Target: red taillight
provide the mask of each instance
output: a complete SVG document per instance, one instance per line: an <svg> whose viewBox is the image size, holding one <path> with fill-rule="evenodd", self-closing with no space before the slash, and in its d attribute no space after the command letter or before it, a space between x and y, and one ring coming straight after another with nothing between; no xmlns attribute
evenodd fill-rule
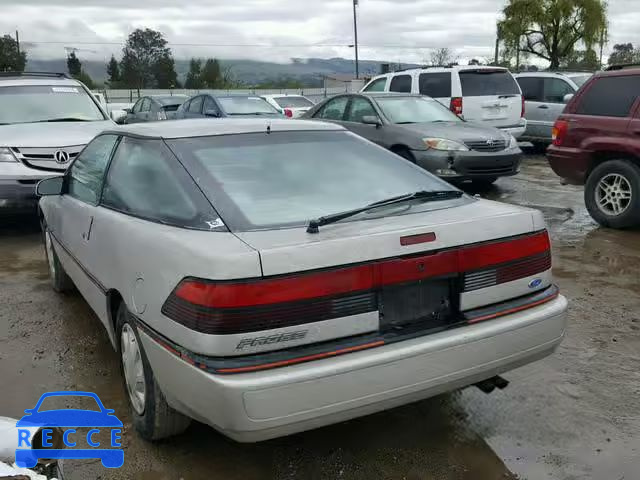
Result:
<svg viewBox="0 0 640 480"><path fill-rule="evenodd" d="M542 231L531 235L402 258L396 258L329 270L241 281L212 281L196 279L184 279L161 308L164 315L194 330L212 334L228 334L295 325L377 310L375 292L385 286L450 275L458 275L494 267L501 271L492 276L495 285L550 269L550 261L533 258L551 250L547 231ZM532 256L526 265L520 265L521 260Z"/></svg>
<svg viewBox="0 0 640 480"><path fill-rule="evenodd" d="M569 123L564 120L556 120L556 121L552 129L552 141L553 145L559 146L563 144L567 133L569 129Z"/></svg>
<svg viewBox="0 0 640 480"><path fill-rule="evenodd" d="M521 103L522 101L521 108L521 118L524 118L525 116L525 98L523 94L521 97Z"/></svg>
<svg viewBox="0 0 640 480"><path fill-rule="evenodd" d="M289 118L292 118L293 116L293 111L291 109L287 108L285 108L284 111L284 115Z"/></svg>
<svg viewBox="0 0 640 480"><path fill-rule="evenodd" d="M463 101L462 97L452 97L450 103L450 109L454 114L458 115L462 115L463 111Z"/></svg>

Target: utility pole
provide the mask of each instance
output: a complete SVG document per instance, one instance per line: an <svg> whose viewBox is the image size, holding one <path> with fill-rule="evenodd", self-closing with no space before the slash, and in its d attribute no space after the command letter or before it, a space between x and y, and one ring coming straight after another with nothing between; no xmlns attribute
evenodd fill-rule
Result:
<svg viewBox="0 0 640 480"><path fill-rule="evenodd" d="M496 65L496 67L499 63L499 49L500 39L498 36L496 39L495 46L494 65Z"/></svg>
<svg viewBox="0 0 640 480"><path fill-rule="evenodd" d="M359 69L358 48L358 44L357 23L357 19L356 8L358 4L358 0L353 0L353 9L354 27L354 31L355 63L355 75L357 80L359 77Z"/></svg>
<svg viewBox="0 0 640 480"><path fill-rule="evenodd" d="M18 56L20 56L20 48L19 33L17 29L15 33L16 38L17 48Z"/></svg>

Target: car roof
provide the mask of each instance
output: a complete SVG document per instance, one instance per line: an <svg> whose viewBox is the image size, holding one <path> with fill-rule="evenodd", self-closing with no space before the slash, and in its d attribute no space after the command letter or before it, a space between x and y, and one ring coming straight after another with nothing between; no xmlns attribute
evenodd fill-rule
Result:
<svg viewBox="0 0 640 480"><path fill-rule="evenodd" d="M83 85L80 82L74 79L51 75L52 76L27 76L29 75L22 76L18 75L14 76L6 75L8 76L0 75L0 86L20 86L24 85L37 86L76 86L78 87Z"/></svg>
<svg viewBox="0 0 640 480"><path fill-rule="evenodd" d="M529 72L522 72L513 75L517 78L524 77L546 77L551 78L560 76L563 77L588 76L593 74L593 72L572 72L566 71L560 72L538 71L536 72L533 71Z"/></svg>
<svg viewBox="0 0 640 480"><path fill-rule="evenodd" d="M394 75L418 72L423 73L456 72L468 70L499 70L508 71L507 68L498 66L478 65L454 65L452 66L430 66L394 71L377 77L388 75Z"/></svg>
<svg viewBox="0 0 640 480"><path fill-rule="evenodd" d="M226 118L222 119L194 119L130 124L106 131L105 133L126 134L143 137L170 139L222 135L267 132L268 126L271 132L298 131L345 131L343 127L335 124L315 121L272 118L253 119L235 119Z"/></svg>
<svg viewBox="0 0 640 480"><path fill-rule="evenodd" d="M605 77L614 76L631 76L640 75L640 67L636 68L621 68L621 69L597 72L597 76L607 76Z"/></svg>
<svg viewBox="0 0 640 480"><path fill-rule="evenodd" d="M283 94L265 94L260 96L263 98L273 98L271 99L279 98L294 97L298 97L307 98L303 95L299 94L289 94L285 93Z"/></svg>
<svg viewBox="0 0 640 480"><path fill-rule="evenodd" d="M399 92L361 92L363 93L353 94L354 95L360 95L372 98L397 97L424 97L424 95L418 94Z"/></svg>

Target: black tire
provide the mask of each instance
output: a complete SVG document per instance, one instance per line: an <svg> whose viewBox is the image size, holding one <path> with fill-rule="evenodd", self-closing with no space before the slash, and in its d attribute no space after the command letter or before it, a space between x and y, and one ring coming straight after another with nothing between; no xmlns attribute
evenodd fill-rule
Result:
<svg viewBox="0 0 640 480"><path fill-rule="evenodd" d="M150 441L158 440L180 434L190 425L191 419L178 412L169 406L156 380L141 343L137 329L135 319L129 312L125 303L121 302L118 309L116 323L116 329L121 372L124 390L130 409L133 425L141 437ZM126 384L122 351L122 331L126 324L132 329L140 351L140 356L142 361L145 390L144 410L141 414L136 411L132 403Z"/></svg>
<svg viewBox="0 0 640 480"><path fill-rule="evenodd" d="M598 165L590 174L585 185L584 196L587 209L594 220L604 227L619 229L628 228L640 225L640 167L628 160L611 160ZM607 212L598 205L599 186L602 180L613 175L621 176L630 188L631 197L621 213L617 214L611 211Z"/></svg>
<svg viewBox="0 0 640 480"><path fill-rule="evenodd" d="M395 147L390 150L397 155L415 164L416 163L416 159L415 158L409 149L405 147Z"/></svg>
<svg viewBox="0 0 640 480"><path fill-rule="evenodd" d="M59 293L64 293L72 291L75 288L73 282L64 269L55 251L50 232L49 232L45 222L42 220L41 225L44 250L52 286L53 290Z"/></svg>

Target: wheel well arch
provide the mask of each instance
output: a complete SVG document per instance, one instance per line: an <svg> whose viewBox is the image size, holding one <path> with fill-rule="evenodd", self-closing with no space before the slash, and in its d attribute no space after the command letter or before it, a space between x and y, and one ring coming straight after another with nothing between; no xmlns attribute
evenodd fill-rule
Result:
<svg viewBox="0 0 640 480"><path fill-rule="evenodd" d="M640 166L640 159L639 157L627 152L617 151L610 151L604 150L602 151L597 151L592 154L592 160L589 166L586 177L588 178L596 167L608 161L615 160L626 160Z"/></svg>
<svg viewBox="0 0 640 480"><path fill-rule="evenodd" d="M118 290L114 289L111 289L106 292L107 312L109 323L110 329L112 334L112 342L114 347L118 352L119 348L119 343L117 339L117 314L121 303L124 303L124 299Z"/></svg>
<svg viewBox="0 0 640 480"><path fill-rule="evenodd" d="M395 152L396 152L400 150L405 150L409 151L410 149L407 145L399 143L397 144L395 144L388 148L392 151Z"/></svg>

